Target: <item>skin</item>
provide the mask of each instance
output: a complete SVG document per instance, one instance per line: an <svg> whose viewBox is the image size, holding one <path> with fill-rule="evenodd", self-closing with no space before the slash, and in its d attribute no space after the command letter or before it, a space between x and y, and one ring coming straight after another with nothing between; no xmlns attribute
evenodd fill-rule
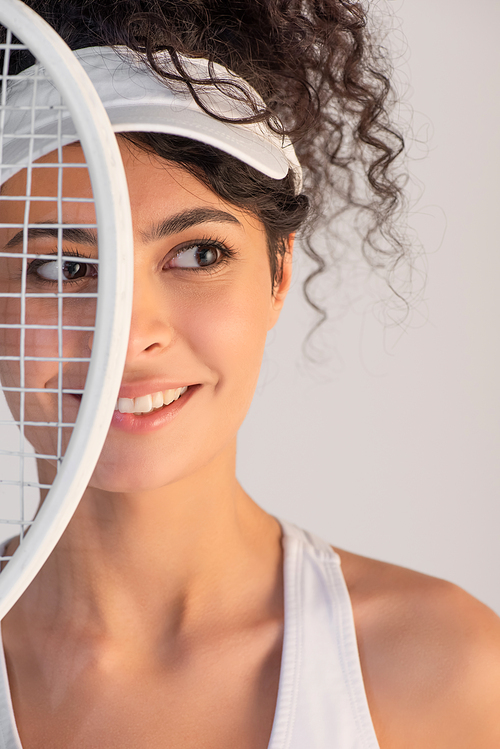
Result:
<svg viewBox="0 0 500 749"><path fill-rule="evenodd" d="M186 172L128 146L122 150L130 191L135 237L135 283L133 321L123 381L127 386L164 377L200 386L173 422L149 434L132 434L111 428L96 470L75 515L46 565L1 625L15 713L24 749L48 747L175 747L179 749L267 749L277 697L283 630L283 577L280 527L242 490L235 477L236 435L254 393L267 332L277 322L290 282L292 237L280 285L272 290L265 232L257 219L224 202ZM500 698L500 623L493 613L454 586L412 572L339 551L353 605L361 660L372 717L382 749L492 749L500 745L497 708ZM207 274L169 265L179 249L202 240L216 240L233 248L234 256ZM212 220L151 240L152 228L165 219L197 209L225 210L234 220ZM29 378L44 390L57 380L57 367L46 363L31 367ZM65 337L65 352L88 356L93 339L79 332ZM89 204L65 203L65 222L93 221ZM30 413L54 414L55 399L43 392L28 402ZM63 189L90 194L81 170L68 168ZM33 203L33 222L54 220L55 204ZM92 317L92 305L80 299L68 308L68 317ZM76 364L65 367L64 382L79 386L84 370ZM36 317L54 314L49 300L43 300L29 313ZM51 170L40 170L34 189L47 190ZM55 346L52 333L31 342L48 350ZM66 148L68 161L82 160L78 145ZM3 365L2 380L19 376L14 365ZM19 345L14 333L0 342L3 349ZM41 475L51 478L51 460L40 462ZM5 268L0 274L1 285L16 284ZM7 183L6 190L19 190L20 174ZM1 313L14 319L18 312L8 304ZM23 206L10 201L7 208L16 216ZM47 239L39 239L36 252L47 252ZM66 417L77 407L68 395ZM95 254L95 249L73 245L73 249Z"/></svg>

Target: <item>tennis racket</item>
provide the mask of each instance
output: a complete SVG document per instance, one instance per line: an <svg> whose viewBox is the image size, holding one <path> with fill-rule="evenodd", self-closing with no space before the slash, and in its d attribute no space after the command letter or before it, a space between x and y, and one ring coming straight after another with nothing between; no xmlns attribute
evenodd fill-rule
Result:
<svg viewBox="0 0 500 749"><path fill-rule="evenodd" d="M7 613L41 568L66 527L90 479L104 443L118 395L128 339L132 299L132 234L129 200L121 156L104 107L77 59L55 31L20 0L0 0L0 23L6 30L1 46L0 151L0 317L0 383L6 403L0 406L0 525L4 537L18 537L19 545L10 555L3 551L0 578L0 619ZM12 62L20 53L33 55L35 65L12 76ZM83 256L72 249L75 243L89 249Z"/></svg>

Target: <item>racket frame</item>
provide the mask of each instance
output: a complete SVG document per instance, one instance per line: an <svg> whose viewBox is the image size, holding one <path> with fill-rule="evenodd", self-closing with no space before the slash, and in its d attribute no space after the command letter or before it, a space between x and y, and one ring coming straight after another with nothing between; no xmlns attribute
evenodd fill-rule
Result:
<svg viewBox="0 0 500 749"><path fill-rule="evenodd" d="M133 247L130 205L124 169L118 145L106 112L89 78L71 50L51 26L20 0L0 0L0 22L16 36L43 66L60 93L64 104L72 116L85 156L93 191L98 231L99 251L98 295L92 353L79 412L61 467L29 531L0 575L0 620L4 616L32 581L54 548L68 524L88 484L104 444L116 403L126 356L132 307L133 275Z"/></svg>

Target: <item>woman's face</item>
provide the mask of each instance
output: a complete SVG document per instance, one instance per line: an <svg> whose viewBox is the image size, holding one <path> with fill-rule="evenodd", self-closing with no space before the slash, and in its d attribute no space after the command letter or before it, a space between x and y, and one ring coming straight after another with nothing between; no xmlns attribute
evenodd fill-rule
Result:
<svg viewBox="0 0 500 749"><path fill-rule="evenodd" d="M234 445L237 431L249 406L257 380L267 332L276 322L288 285L290 262L285 263L283 282L273 293L265 231L258 219L226 203L182 168L166 163L127 144L121 146L130 194L135 243L134 300L131 331L119 403L90 485L109 491L139 491L161 487L198 471ZM74 422L81 401L76 395L51 393L61 380L65 389L83 389L87 366L86 362L25 361L25 386L43 390L25 396L24 420L36 420ZM93 326L95 300L77 295L96 291L96 266L89 261L98 257L94 228L64 233L63 254L77 257L63 266L64 290L75 292L77 298L63 301L64 326ZM26 324L56 325L58 300L43 295L57 290L57 261L28 260L24 268L21 259L0 257L0 292L19 291L24 277L27 291L39 293L41 297L26 300ZM92 332L64 330L60 345L57 330L45 328L25 331L24 350L27 356L56 357L61 346L63 356L84 359L91 354ZM63 195L67 197L92 197L86 169L66 167L63 171ZM69 224L94 224L93 203L63 201L62 222ZM56 200L30 202L29 224L48 224L58 222L58 206ZM32 195L56 195L58 169L33 169ZM38 453L56 454L56 429L31 427L25 431ZM58 251L55 230L34 232L29 241L29 253L49 255ZM0 356L18 355L21 343L18 329L0 329ZM27 204L21 201L1 201L1 223L22 223ZM19 323L20 307L18 299L0 298L0 321ZM19 384L19 362L1 361L0 376L3 386ZM0 247L21 253L22 247L14 238L19 229L0 227ZM25 190L26 173L19 173L5 184L2 195L20 195ZM76 144L64 148L66 162L83 163L82 149ZM19 418L20 402L18 394L7 394L14 416ZM56 159L50 154L39 161L50 164ZM168 406L168 402L187 386L187 390Z"/></svg>

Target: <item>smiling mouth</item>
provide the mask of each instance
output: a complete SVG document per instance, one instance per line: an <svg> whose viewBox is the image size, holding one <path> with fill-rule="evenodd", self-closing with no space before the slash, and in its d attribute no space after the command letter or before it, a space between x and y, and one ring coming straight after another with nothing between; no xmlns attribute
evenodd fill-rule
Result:
<svg viewBox="0 0 500 749"><path fill-rule="evenodd" d="M138 416L157 411L179 399L187 391L189 386L186 386L178 388L161 391L135 398L119 398L114 409L123 414L133 414Z"/></svg>

